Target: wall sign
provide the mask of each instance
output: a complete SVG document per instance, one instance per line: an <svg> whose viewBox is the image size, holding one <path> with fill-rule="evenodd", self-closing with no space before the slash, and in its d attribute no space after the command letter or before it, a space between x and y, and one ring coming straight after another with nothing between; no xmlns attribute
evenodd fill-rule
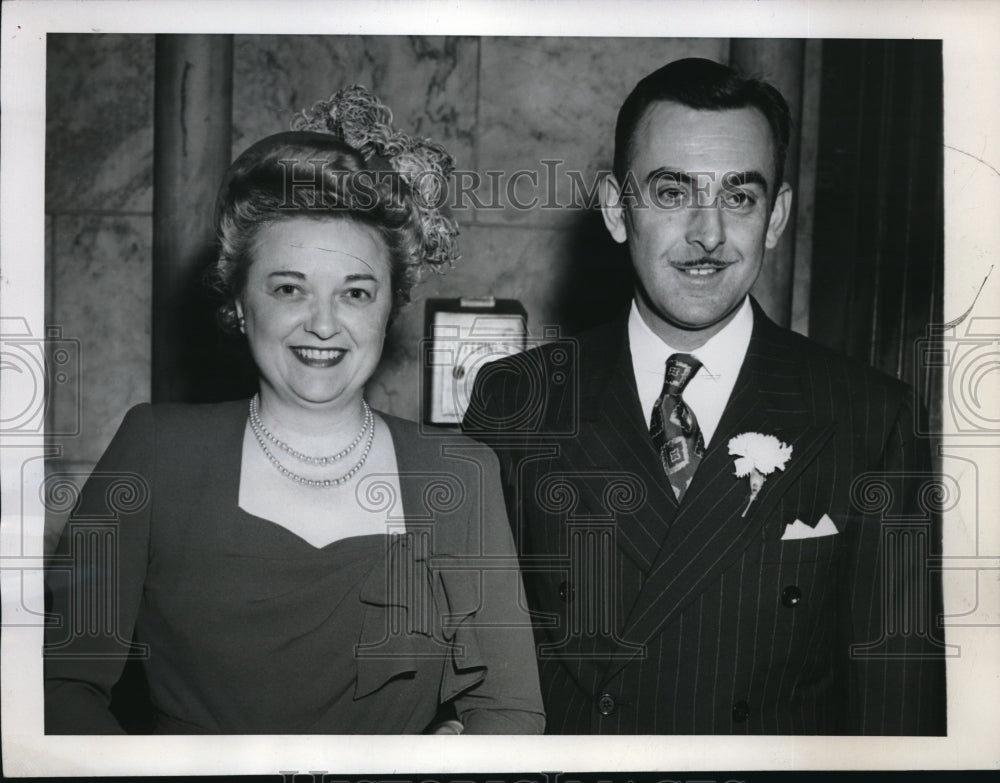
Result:
<svg viewBox="0 0 1000 783"><path fill-rule="evenodd" d="M482 297L478 298L428 299L425 306L424 397L423 403L424 421L431 424L459 425L468 406L476 375L484 364L524 350L527 336L527 314L518 300Z"/></svg>

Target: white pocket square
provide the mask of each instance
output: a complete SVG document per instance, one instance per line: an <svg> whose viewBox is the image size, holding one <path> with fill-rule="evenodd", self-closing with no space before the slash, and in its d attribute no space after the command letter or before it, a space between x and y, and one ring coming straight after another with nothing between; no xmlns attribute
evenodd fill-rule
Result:
<svg viewBox="0 0 1000 783"><path fill-rule="evenodd" d="M835 535L839 532L832 520L827 514L823 515L814 527L810 527L797 518L793 523L787 525L780 540L793 540L809 538L814 538Z"/></svg>

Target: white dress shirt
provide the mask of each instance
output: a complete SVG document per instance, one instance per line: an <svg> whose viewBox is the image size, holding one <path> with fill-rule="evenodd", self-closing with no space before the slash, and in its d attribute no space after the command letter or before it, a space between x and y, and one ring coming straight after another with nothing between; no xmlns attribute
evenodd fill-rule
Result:
<svg viewBox="0 0 1000 783"><path fill-rule="evenodd" d="M641 316L633 299L628 322L628 334L633 367L638 394L648 425L654 405L662 390L667 359L674 353L687 353L702 361L702 366L689 382L681 396L696 416L707 448L710 443L730 397L748 348L753 326L753 313L748 296L734 318L721 330L700 347L691 351L681 351L668 345L650 329Z"/></svg>

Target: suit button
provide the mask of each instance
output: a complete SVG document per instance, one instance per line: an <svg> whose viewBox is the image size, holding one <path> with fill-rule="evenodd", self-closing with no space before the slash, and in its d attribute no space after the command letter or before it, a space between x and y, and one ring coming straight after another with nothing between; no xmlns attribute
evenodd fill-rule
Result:
<svg viewBox="0 0 1000 783"><path fill-rule="evenodd" d="M573 600L575 593L575 589L571 583L567 581L560 582L558 589L558 594L560 599L564 602L568 603Z"/></svg>
<svg viewBox="0 0 1000 783"><path fill-rule="evenodd" d="M800 604L802 600L802 594L800 589L796 585L791 585L784 588L781 595L781 599L784 606L789 608L793 608Z"/></svg>
<svg viewBox="0 0 1000 783"><path fill-rule="evenodd" d="M748 717L750 709L747 702L741 700L734 704L732 713L734 722L741 723L746 721Z"/></svg>
<svg viewBox="0 0 1000 783"><path fill-rule="evenodd" d="M602 693L597 700L597 706L598 710L602 715L607 716L611 715L615 710L616 706L616 702L613 696L608 693Z"/></svg>

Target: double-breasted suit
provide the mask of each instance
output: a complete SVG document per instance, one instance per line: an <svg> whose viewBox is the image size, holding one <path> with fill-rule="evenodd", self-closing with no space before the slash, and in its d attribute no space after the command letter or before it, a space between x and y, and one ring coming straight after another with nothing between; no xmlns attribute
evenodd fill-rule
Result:
<svg viewBox="0 0 1000 783"><path fill-rule="evenodd" d="M729 402L689 488L678 504L664 474L636 390L625 316L576 339L560 341L485 366L478 378L463 428L496 450L534 622L548 731L559 733L792 733L941 734L946 729L940 581L931 564L941 545L927 445L917 440L907 386L773 324L755 303L751 342ZM770 474L752 503L748 479L736 477L729 439L749 431L775 436L793 448L785 468ZM792 527L808 526L808 537L788 538Z"/></svg>

